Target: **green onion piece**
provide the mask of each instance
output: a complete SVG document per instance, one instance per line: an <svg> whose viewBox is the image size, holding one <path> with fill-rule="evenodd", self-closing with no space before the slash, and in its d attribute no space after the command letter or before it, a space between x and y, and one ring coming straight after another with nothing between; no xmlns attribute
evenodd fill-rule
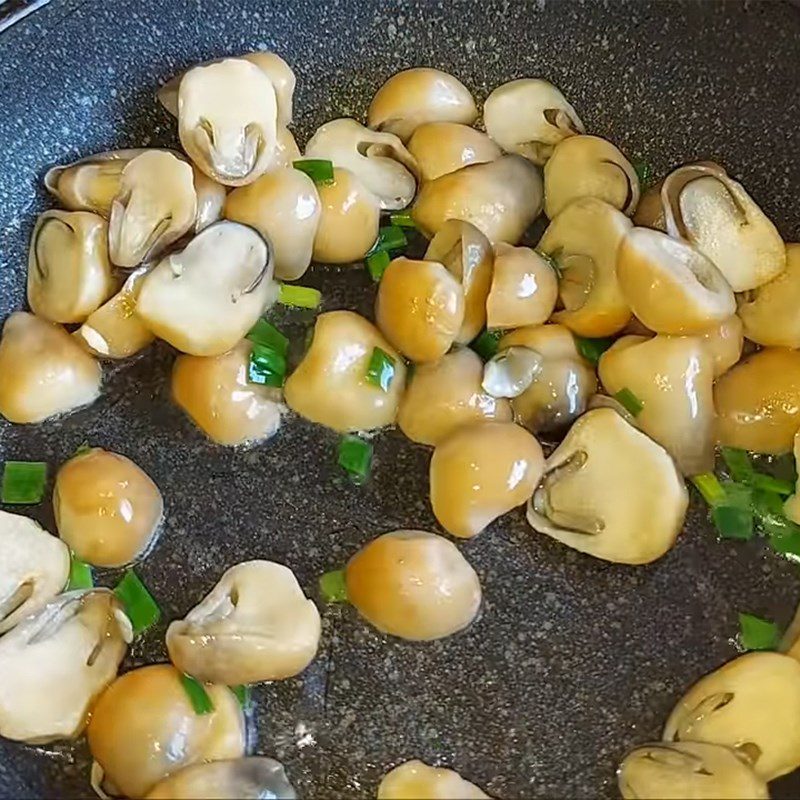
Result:
<svg viewBox="0 0 800 800"><path fill-rule="evenodd" d="M752 464L746 451L737 448L723 447L721 452L731 478L736 481L741 482L748 482L754 471Z"/></svg>
<svg viewBox="0 0 800 800"><path fill-rule="evenodd" d="M779 641L779 629L775 623L747 613L739 613L740 632L739 637L742 647L746 650L773 650L777 648Z"/></svg>
<svg viewBox="0 0 800 800"><path fill-rule="evenodd" d="M253 344L250 356L248 371L248 379L250 383L280 388L284 385L287 365L285 357L268 345Z"/></svg>
<svg viewBox="0 0 800 800"><path fill-rule="evenodd" d="M691 480L709 506L714 506L722 504L726 501L726 494L715 475L710 472L699 474L691 477Z"/></svg>
<svg viewBox="0 0 800 800"><path fill-rule="evenodd" d="M405 211L403 212L395 212L390 215L390 220L393 226L397 226L403 228L407 228L416 229L416 225L409 211Z"/></svg>
<svg viewBox="0 0 800 800"><path fill-rule="evenodd" d="M629 389L626 387L617 392L612 396L630 413L635 417L640 414L644 407L643 402Z"/></svg>
<svg viewBox="0 0 800 800"><path fill-rule="evenodd" d="M246 709L250 703L251 699L251 689L250 685L244 684L229 687L236 697L242 709Z"/></svg>
<svg viewBox="0 0 800 800"><path fill-rule="evenodd" d="M7 504L37 504L43 499L47 475L47 464L43 462L6 461L4 467L2 485L0 492L0 502Z"/></svg>
<svg viewBox="0 0 800 800"><path fill-rule="evenodd" d="M724 500L721 504L753 511L753 489L748 485L743 484L730 481L722 481L721 484L724 495Z"/></svg>
<svg viewBox="0 0 800 800"><path fill-rule="evenodd" d="M613 343L615 339L609 338L588 338L575 336L576 345L580 355L594 365L598 363L602 355Z"/></svg>
<svg viewBox="0 0 800 800"><path fill-rule="evenodd" d="M329 603L348 602L345 570L343 569L328 572L322 575L319 580L319 587L322 598L325 603Z"/></svg>
<svg viewBox="0 0 800 800"><path fill-rule="evenodd" d="M289 306L302 308L315 309L319 307L323 296L319 290L314 288L294 285L284 283L280 283L279 290L278 302L284 305Z"/></svg>
<svg viewBox="0 0 800 800"><path fill-rule="evenodd" d="M795 485L789 481L781 479L762 473L754 472L748 481L754 489L779 495L788 496L795 493Z"/></svg>
<svg viewBox="0 0 800 800"><path fill-rule="evenodd" d="M787 520L788 525L782 526L773 526L768 523L762 524L765 531L768 535L770 544L773 550L782 555L794 557L796 559L800 559L800 527Z"/></svg>
<svg viewBox="0 0 800 800"><path fill-rule="evenodd" d="M350 435L344 435L340 441L338 451L338 462L347 472L351 480L358 485L363 484L368 478L371 465L373 452L371 444L356 436Z"/></svg>
<svg viewBox="0 0 800 800"><path fill-rule="evenodd" d="M248 333L246 338L255 344L268 347L285 357L288 351L289 341L278 329L261 317Z"/></svg>
<svg viewBox="0 0 800 800"><path fill-rule="evenodd" d="M560 280L563 274L563 267L560 261L559 261L563 248L558 248L550 254L538 249L534 249L536 253L547 262L548 266L554 271L558 279Z"/></svg>
<svg viewBox="0 0 800 800"><path fill-rule="evenodd" d="M631 163L638 177L642 189L645 190L654 184L654 170L652 166L643 159L636 159Z"/></svg>
<svg viewBox="0 0 800 800"><path fill-rule="evenodd" d="M131 568L113 591L124 606L125 611L131 622L134 634L137 635L145 631L158 622L161 616L161 610L146 587Z"/></svg>
<svg viewBox="0 0 800 800"><path fill-rule="evenodd" d="M503 330L484 330L481 334L472 341L469 346L475 352L485 361L489 360L498 352L498 344L503 335Z"/></svg>
<svg viewBox="0 0 800 800"><path fill-rule="evenodd" d="M198 681L194 678L185 674L181 674L181 682L195 712L199 716L205 715L214 711L214 705L203 684Z"/></svg>
<svg viewBox="0 0 800 800"><path fill-rule="evenodd" d="M366 376L368 382L379 387L385 392L387 392L395 375L395 359L379 347L374 347L367 369Z"/></svg>
<svg viewBox="0 0 800 800"><path fill-rule="evenodd" d="M94 582L91 566L77 558L74 553L71 553L69 579L67 587L67 591L83 589L90 589L94 587Z"/></svg>
<svg viewBox="0 0 800 800"><path fill-rule="evenodd" d="M379 229L378 237L373 248L373 252L380 249L388 251L402 249L406 247L408 242L405 233L401 227L394 225L384 226Z"/></svg>
<svg viewBox="0 0 800 800"><path fill-rule="evenodd" d="M315 184L320 185L329 184L334 181L334 165L330 160L320 159L301 159L293 162L292 166L299 171L303 172L311 178Z"/></svg>
<svg viewBox="0 0 800 800"><path fill-rule="evenodd" d="M85 454L93 449L88 442L89 441L84 440L76 449L73 455L75 457Z"/></svg>
<svg viewBox="0 0 800 800"><path fill-rule="evenodd" d="M379 282L390 263L391 259L389 254L384 250L377 250L367 255L365 260L367 268L374 282Z"/></svg>
<svg viewBox="0 0 800 800"><path fill-rule="evenodd" d="M729 505L718 505L712 508L712 519L721 538L725 539L748 540L752 538L754 526L753 514L751 510Z"/></svg>

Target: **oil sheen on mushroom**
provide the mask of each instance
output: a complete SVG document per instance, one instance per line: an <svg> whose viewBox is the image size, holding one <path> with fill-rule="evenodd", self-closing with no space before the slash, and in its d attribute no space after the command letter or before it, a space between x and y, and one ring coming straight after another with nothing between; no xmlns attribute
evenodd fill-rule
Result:
<svg viewBox="0 0 800 800"><path fill-rule="evenodd" d="M418 126L406 145L408 150L416 160L421 181L429 181L475 163L487 163L495 160L502 155L502 149L484 133L466 125L450 122L432 122Z"/></svg>
<svg viewBox="0 0 800 800"><path fill-rule="evenodd" d="M489 796L478 787L463 778L456 771L440 767L432 767L421 761L414 759L403 763L386 773L380 782L377 793L378 800L407 800L423 798L427 800L451 800L455 798L462 800L488 800Z"/></svg>
<svg viewBox="0 0 800 800"><path fill-rule="evenodd" d="M725 373L737 363L741 357L743 346L743 326L740 317L735 314L721 322L699 332L697 336L702 339L707 351L713 360L713 368L715 380Z"/></svg>

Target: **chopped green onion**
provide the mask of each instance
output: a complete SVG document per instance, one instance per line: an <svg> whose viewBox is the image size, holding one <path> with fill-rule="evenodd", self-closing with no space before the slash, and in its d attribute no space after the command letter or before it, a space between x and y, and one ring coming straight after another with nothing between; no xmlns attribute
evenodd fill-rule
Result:
<svg viewBox="0 0 800 800"><path fill-rule="evenodd" d="M113 591L124 606L125 611L131 622L134 634L140 634L158 622L161 616L161 610L146 587L131 568Z"/></svg>
<svg viewBox="0 0 800 800"><path fill-rule="evenodd" d="M753 489L748 485L743 484L730 481L722 481L721 484L725 496L724 500L721 504L745 509L749 511L753 511Z"/></svg>
<svg viewBox="0 0 800 800"><path fill-rule="evenodd" d="M754 472L748 481L753 488L762 491L779 495L789 496L795 492L795 485L789 481L777 478L766 474Z"/></svg>
<svg viewBox="0 0 800 800"><path fill-rule="evenodd" d="M329 603L348 602L345 570L343 569L328 572L322 575L319 580L319 586L321 595L325 603Z"/></svg>
<svg viewBox="0 0 800 800"><path fill-rule="evenodd" d="M238 685L229 687L237 699L242 709L246 709L251 700L251 687L247 684Z"/></svg>
<svg viewBox="0 0 800 800"><path fill-rule="evenodd" d="M643 159L636 159L631 163L637 175L642 189L645 190L651 186L654 182L654 170L652 166Z"/></svg>
<svg viewBox="0 0 800 800"><path fill-rule="evenodd" d="M285 357L288 351L289 341L281 332L265 319L261 318L248 333L246 338L255 344L268 347Z"/></svg>
<svg viewBox="0 0 800 800"><path fill-rule="evenodd" d="M181 674L181 682L195 712L199 716L205 715L214 711L214 705L203 684L187 674Z"/></svg>
<svg viewBox="0 0 800 800"><path fill-rule="evenodd" d="M286 358L270 346L265 345L253 344L250 356L248 375L248 382L275 387L282 387L285 381L286 371Z"/></svg>
<svg viewBox="0 0 800 800"><path fill-rule="evenodd" d="M366 376L368 382L379 387L385 392L387 392L391 384L395 374L395 359L379 347L374 347L367 369Z"/></svg>
<svg viewBox="0 0 800 800"><path fill-rule="evenodd" d="M773 526L768 523L762 523L766 533L768 534L770 544L773 550L781 555L792 556L796 558L800 558L800 527L788 521L787 526Z"/></svg>
<svg viewBox="0 0 800 800"><path fill-rule="evenodd" d="M564 248L558 248L550 254L536 248L535 252L546 261L548 265L555 273L557 278L560 279L563 273L563 267L559 260L562 252Z"/></svg>
<svg viewBox="0 0 800 800"><path fill-rule="evenodd" d="M89 445L88 441L84 440L76 449L72 457L76 457L84 454L94 449Z"/></svg>
<svg viewBox="0 0 800 800"><path fill-rule="evenodd" d="M711 472L707 472L692 476L691 480L709 506L715 506L726 502L726 494L715 475Z"/></svg>
<svg viewBox="0 0 800 800"><path fill-rule="evenodd" d="M748 455L745 451L737 448L723 447L721 452L731 478L736 481L743 482L748 482L754 471Z"/></svg>
<svg viewBox="0 0 800 800"><path fill-rule="evenodd" d="M367 255L365 260L367 268L374 282L379 282L391 261L390 255L384 250L378 250Z"/></svg>
<svg viewBox="0 0 800 800"><path fill-rule="evenodd" d="M91 566L77 558L73 552L71 554L69 578L67 587L67 591L83 589L89 589L94 587L94 582Z"/></svg>
<svg viewBox="0 0 800 800"><path fill-rule="evenodd" d="M640 414L644 407L643 402L629 389L626 387L617 392L613 395L616 400L631 414L635 417Z"/></svg>
<svg viewBox="0 0 800 800"><path fill-rule="evenodd" d="M299 171L303 172L311 178L315 184L320 185L329 184L334 181L334 165L330 160L320 159L301 159L293 162L292 166Z"/></svg>
<svg viewBox="0 0 800 800"><path fill-rule="evenodd" d="M383 250L388 251L395 250L399 250L407 246L407 239L402 228L394 224L389 226L384 226L379 229L378 237L371 251Z"/></svg>
<svg viewBox="0 0 800 800"><path fill-rule="evenodd" d="M753 537L753 514L751 510L729 505L718 505L712 508L712 519L720 537L725 539L748 540Z"/></svg>
<svg viewBox="0 0 800 800"><path fill-rule="evenodd" d="M284 305L302 308L315 309L319 307L323 296L319 290L314 288L280 283L279 290L278 302Z"/></svg>
<svg viewBox="0 0 800 800"><path fill-rule="evenodd" d="M7 504L37 504L43 499L47 475L47 463L41 462L6 461L4 467L2 485L0 492L0 502Z"/></svg>
<svg viewBox="0 0 800 800"><path fill-rule="evenodd" d="M588 338L575 336L576 346L581 356L594 365L598 363L602 355L613 343L615 339L609 338Z"/></svg>
<svg viewBox="0 0 800 800"><path fill-rule="evenodd" d="M397 226L403 228L409 228L414 229L417 227L409 211L405 211L403 212L395 212L390 215L390 220L393 226Z"/></svg>
<svg viewBox="0 0 800 800"><path fill-rule="evenodd" d="M775 623L747 613L739 613L740 632L739 637L742 647L746 650L773 650L777 648L779 641L779 629Z"/></svg>
<svg viewBox="0 0 800 800"><path fill-rule="evenodd" d="M350 435L344 435L340 441L338 451L338 464L345 469L353 482L360 485L367 481L371 465L373 452L371 444L356 436Z"/></svg>
<svg viewBox="0 0 800 800"><path fill-rule="evenodd" d="M485 330L470 343L470 348L480 356L485 361L490 360L498 352L498 344L503 335L503 330Z"/></svg>

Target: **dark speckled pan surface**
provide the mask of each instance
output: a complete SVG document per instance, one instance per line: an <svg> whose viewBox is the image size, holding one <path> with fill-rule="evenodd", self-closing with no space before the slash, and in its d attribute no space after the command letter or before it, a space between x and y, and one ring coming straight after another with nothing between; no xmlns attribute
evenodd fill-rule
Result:
<svg viewBox="0 0 800 800"><path fill-rule="evenodd" d="M745 183L788 240L800 238L800 10L786 3L618 3L331 0L324 2L166 0L86 2L55 0L0 35L0 320L23 304L26 243L36 214L47 204L40 181L47 166L111 147L174 144L174 124L153 99L159 84L192 62L258 48L276 49L297 71L296 130L301 144L320 123L339 115L363 116L369 97L388 75L404 66L431 65L453 72L482 99L494 85L514 77L539 74L557 83L592 130L650 161L659 173L684 160L714 158ZM462 547L482 578L486 599L480 619L462 635L424 646L388 640L363 624L349 608L326 609L320 656L301 677L256 689L255 751L281 759L302 797L371 797L384 770L412 756L452 766L497 798L615 796L614 765L629 746L654 738L678 695L694 680L735 655L736 612L744 610L788 622L798 598L797 568L769 554L758 540L744 545L716 542L697 503L675 549L653 566L628 569L591 560L530 531L518 511ZM156 479L167 500L167 522L160 543L138 570L160 601L165 621L136 644L124 668L163 659L166 621L183 614L210 589L224 569L246 558L267 558L287 563L313 595L318 574L339 564L376 533L404 526L438 530L427 501L427 452L391 430L375 438L376 467L369 485L359 488L343 482L335 464L335 436L292 417L270 443L244 452L213 447L169 402L167 379L173 353L157 346L136 362L107 369L105 393L97 403L59 423L17 428L0 422L0 458L42 459L56 466L84 440L129 455ZM84 743L30 748L0 740L0 797L88 797L88 762ZM373 289L366 272L314 269L303 282L324 288L324 309L348 307L370 314ZM299 345L312 318L306 311L276 315ZM773 785L774 796L800 796L800 780L790 778ZM26 511L54 530L51 509L47 504Z"/></svg>

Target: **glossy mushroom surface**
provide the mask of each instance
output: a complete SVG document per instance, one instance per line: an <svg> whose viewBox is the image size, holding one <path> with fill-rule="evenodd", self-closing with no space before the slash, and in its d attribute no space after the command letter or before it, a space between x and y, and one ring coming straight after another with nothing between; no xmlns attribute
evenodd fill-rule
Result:
<svg viewBox="0 0 800 800"><path fill-rule="evenodd" d="M502 149L484 133L466 125L452 122L432 122L418 126L407 143L408 152L416 159L420 180L429 181L475 163L485 163L496 160L502 155Z"/></svg>
<svg viewBox="0 0 800 800"><path fill-rule="evenodd" d="M785 500L783 508L784 514L787 518L796 524L800 524L800 474L796 480L794 493ZM800 633L800 607L793 621L784 634L784 642L788 644L787 650L790 654L800 658L800 645L797 640ZM794 435L793 454L796 472L800 461L800 431ZM0 632L3 625L0 621Z"/></svg>
<svg viewBox="0 0 800 800"><path fill-rule="evenodd" d="M414 759L403 763L386 773L380 782L377 793L378 800L455 800L481 800L490 798L480 788L463 778L456 771L440 767L432 767L419 760Z"/></svg>
<svg viewBox="0 0 800 800"><path fill-rule="evenodd" d="M737 364L742 355L743 345L743 326L740 317L735 314L721 322L701 331L697 335L703 342L713 362L713 371L715 380Z"/></svg>

